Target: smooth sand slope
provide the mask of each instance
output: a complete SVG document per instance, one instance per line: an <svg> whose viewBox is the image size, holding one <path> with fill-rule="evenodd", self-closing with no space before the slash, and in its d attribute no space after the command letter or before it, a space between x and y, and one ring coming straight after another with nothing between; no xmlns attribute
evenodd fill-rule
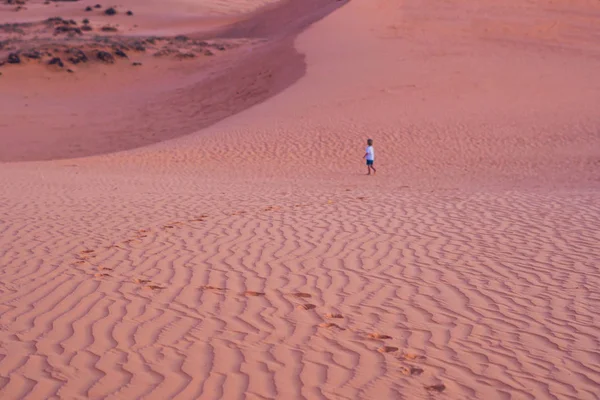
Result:
<svg viewBox="0 0 600 400"><path fill-rule="evenodd" d="M210 40L240 43L211 60L147 60L134 82L126 65L94 65L70 75L31 64L1 68L0 231L0 398L221 399L596 399L600 390L600 189L600 54L599 3L591 1L418 1L354 0L349 2L293 1L211 32ZM362 157L367 137L375 139L377 177L366 177ZM29 85L36 71L43 71L44 84ZM191 38L209 35L203 26Z"/></svg>

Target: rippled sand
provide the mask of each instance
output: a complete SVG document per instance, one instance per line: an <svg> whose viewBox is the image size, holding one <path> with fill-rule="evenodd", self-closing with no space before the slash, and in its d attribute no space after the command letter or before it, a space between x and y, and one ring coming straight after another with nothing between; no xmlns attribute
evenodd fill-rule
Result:
<svg viewBox="0 0 600 400"><path fill-rule="evenodd" d="M34 67L0 69L0 132L4 145L0 157L0 398L232 399L236 398L377 399L595 399L600 389L599 317L600 169L600 52L597 2L503 2L454 0L434 3L416 0L293 1L218 30L214 37L244 41L238 48L207 62L158 62L134 80L125 68L100 67L71 76L44 71L45 86L29 84ZM362 157L367 137L375 140L377 176L366 177ZM95 89L77 91L78 83Z"/></svg>

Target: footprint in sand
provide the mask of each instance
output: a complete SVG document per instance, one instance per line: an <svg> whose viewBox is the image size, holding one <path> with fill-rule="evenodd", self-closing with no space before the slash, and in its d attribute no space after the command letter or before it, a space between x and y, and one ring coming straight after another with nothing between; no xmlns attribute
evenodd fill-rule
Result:
<svg viewBox="0 0 600 400"><path fill-rule="evenodd" d="M304 310L311 310L316 308L316 305L310 304L302 304L297 306L297 309Z"/></svg>
<svg viewBox="0 0 600 400"><path fill-rule="evenodd" d="M81 254L90 254L94 252L94 250L84 250L79 253Z"/></svg>
<svg viewBox="0 0 600 400"><path fill-rule="evenodd" d="M102 271L112 271L113 269L108 267L100 266L97 268Z"/></svg>
<svg viewBox="0 0 600 400"><path fill-rule="evenodd" d="M94 276L99 278L104 277L109 277L112 275L105 273L95 273Z"/></svg>
<svg viewBox="0 0 600 400"><path fill-rule="evenodd" d="M319 327L324 328L336 328L341 330L345 330L345 329L334 323L326 322L322 322L324 323L319 324Z"/></svg>
<svg viewBox="0 0 600 400"><path fill-rule="evenodd" d="M200 287L202 288L200 289L205 290L223 291L226 289L209 285L205 285Z"/></svg>
<svg viewBox="0 0 600 400"><path fill-rule="evenodd" d="M424 371L423 369L417 367L407 366L403 366L405 367L401 367L401 371L404 375L417 376L421 375Z"/></svg>
<svg viewBox="0 0 600 400"><path fill-rule="evenodd" d="M388 335L377 333L371 333L367 336L371 339L378 340L392 339L392 337Z"/></svg>
<svg viewBox="0 0 600 400"><path fill-rule="evenodd" d="M295 292L297 293L293 293L292 296L300 298L311 298L312 296L311 294L299 292Z"/></svg>
<svg viewBox="0 0 600 400"><path fill-rule="evenodd" d="M426 358L423 356L419 355L415 353L407 352L409 353L404 353L400 356L406 360L423 360Z"/></svg>
<svg viewBox="0 0 600 400"><path fill-rule="evenodd" d="M425 389L429 391L442 392L446 389L445 385L442 383L439 384L432 385L428 386L425 386Z"/></svg>
<svg viewBox="0 0 600 400"><path fill-rule="evenodd" d="M389 353L397 351L398 349L397 347L389 346L383 346L377 349L377 351L381 353Z"/></svg>
<svg viewBox="0 0 600 400"><path fill-rule="evenodd" d="M261 292L251 291L247 291L243 293L245 294L244 295L253 297L264 296L265 296L265 293Z"/></svg>
<svg viewBox="0 0 600 400"><path fill-rule="evenodd" d="M161 290L166 288L163 287L158 285L153 284L145 286L145 289L156 290Z"/></svg>
<svg viewBox="0 0 600 400"><path fill-rule="evenodd" d="M136 232L136 237L139 238L143 238L148 237L147 233L150 231L145 229L141 229Z"/></svg>
<svg viewBox="0 0 600 400"><path fill-rule="evenodd" d="M134 278L133 281L138 284L145 284L150 282L151 281L146 279L140 278Z"/></svg>
<svg viewBox="0 0 600 400"><path fill-rule="evenodd" d="M46 370L47 372L52 378L57 380L58 381L67 381L68 377L67 375L59 371L52 369L48 369L50 370Z"/></svg>
<svg viewBox="0 0 600 400"><path fill-rule="evenodd" d="M328 313L324 315L326 316L324 317L328 318L332 318L339 319L343 318L343 315L338 313Z"/></svg>

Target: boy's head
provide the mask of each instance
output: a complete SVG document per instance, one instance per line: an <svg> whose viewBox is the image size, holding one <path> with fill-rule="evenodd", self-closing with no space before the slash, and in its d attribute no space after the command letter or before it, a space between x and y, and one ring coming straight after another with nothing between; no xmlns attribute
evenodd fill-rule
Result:
<svg viewBox="0 0 600 400"><path fill-rule="evenodd" d="M373 145L373 141L372 139L368 139L367 142L368 146L372 146Z"/></svg>

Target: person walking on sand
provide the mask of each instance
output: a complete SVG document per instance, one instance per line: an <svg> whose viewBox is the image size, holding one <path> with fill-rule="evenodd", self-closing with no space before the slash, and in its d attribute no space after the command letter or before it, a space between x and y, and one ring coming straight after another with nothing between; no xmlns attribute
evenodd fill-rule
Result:
<svg viewBox="0 0 600 400"><path fill-rule="evenodd" d="M374 161L374 153L373 142L372 138L367 140L367 145L366 152L363 158L367 159L366 160L366 164L368 168L368 172L367 175L371 175L371 168L373 171L374 176L376 174L376 170L374 166L373 167Z"/></svg>

